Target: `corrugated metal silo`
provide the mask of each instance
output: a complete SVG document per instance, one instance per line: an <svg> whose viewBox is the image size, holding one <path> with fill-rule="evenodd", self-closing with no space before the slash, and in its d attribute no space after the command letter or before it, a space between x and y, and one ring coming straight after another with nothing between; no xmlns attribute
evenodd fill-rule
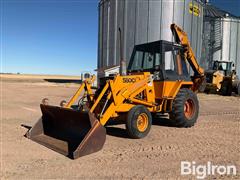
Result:
<svg viewBox="0 0 240 180"><path fill-rule="evenodd" d="M234 62L236 69L238 75L240 76L240 54L239 56L240 50L240 18L230 14L228 12L218 9L211 5L206 5L204 16L204 26L203 33L204 31L203 42L203 49L202 62L206 62L204 64L206 69L211 68L214 60L223 61L230 61Z"/></svg>
<svg viewBox="0 0 240 180"><path fill-rule="evenodd" d="M195 0L142 0L101 0L99 3L99 35L98 58L98 69L121 64L120 63L120 53L118 28L121 28L123 37L123 58L128 62L130 58L134 45L139 44L160 40L164 40L173 41L170 25L174 23L183 28L188 34L191 44L196 55L199 60L201 56L203 19L203 11L202 2Z"/></svg>

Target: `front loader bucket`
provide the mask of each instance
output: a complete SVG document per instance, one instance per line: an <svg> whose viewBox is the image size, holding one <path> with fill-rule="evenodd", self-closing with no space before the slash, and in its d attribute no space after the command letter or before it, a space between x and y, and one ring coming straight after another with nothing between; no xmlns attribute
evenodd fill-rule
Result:
<svg viewBox="0 0 240 180"><path fill-rule="evenodd" d="M82 112L71 109L64 108L60 107L45 105L41 104L42 118L40 118L34 126L26 133L26 137L53 150L58 152L70 158L75 159L79 157L93 153L101 150L105 142L106 136L106 130L95 117L92 113L88 112Z"/></svg>

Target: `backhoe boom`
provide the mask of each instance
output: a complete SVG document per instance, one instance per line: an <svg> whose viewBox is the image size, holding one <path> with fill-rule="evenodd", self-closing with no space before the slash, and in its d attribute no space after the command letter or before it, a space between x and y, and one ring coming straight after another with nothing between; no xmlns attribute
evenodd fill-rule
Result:
<svg viewBox="0 0 240 180"><path fill-rule="evenodd" d="M189 63L194 72L193 80L194 84L194 91L196 91L205 79L204 70L205 69L202 69L198 63L198 62L191 47L190 42L189 42L187 34L178 26L176 24L172 24L171 27L172 32L174 36L176 42L182 45L185 49L184 55L187 60Z"/></svg>

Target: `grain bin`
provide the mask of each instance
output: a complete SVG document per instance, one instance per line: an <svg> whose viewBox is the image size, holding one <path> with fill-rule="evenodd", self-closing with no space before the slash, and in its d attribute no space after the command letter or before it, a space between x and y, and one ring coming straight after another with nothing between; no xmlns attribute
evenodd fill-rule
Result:
<svg viewBox="0 0 240 180"><path fill-rule="evenodd" d="M213 61L219 60L217 61L232 61L235 65L236 72L240 77L240 18L233 15L225 11L219 9L209 4L207 4L204 9L205 9L204 13L203 44L202 62L204 62L204 68L209 69L213 66Z"/></svg>
<svg viewBox="0 0 240 180"><path fill-rule="evenodd" d="M203 9L201 1L191 0L137 0L101 0L99 3L99 33L98 56L98 69L115 66L120 64L120 54L118 29L121 28L123 38L123 57L128 63L134 46L135 45L160 40L174 41L170 29L170 24L175 23L182 28L188 35L191 42L191 45L198 59L201 57L203 17Z"/></svg>

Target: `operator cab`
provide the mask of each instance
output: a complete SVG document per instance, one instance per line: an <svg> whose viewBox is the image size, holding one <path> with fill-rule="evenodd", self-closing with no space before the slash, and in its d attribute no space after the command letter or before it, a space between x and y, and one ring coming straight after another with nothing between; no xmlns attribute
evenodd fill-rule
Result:
<svg viewBox="0 0 240 180"><path fill-rule="evenodd" d="M143 72L151 72L154 76L154 80L174 80L172 81L179 80L190 80L187 63L184 57L184 49L181 45L171 42L162 40L149 43L138 45L135 46L129 63L128 70L128 74L131 74Z"/></svg>
<svg viewBox="0 0 240 180"><path fill-rule="evenodd" d="M213 66L213 70L214 70L218 71L223 72L224 76L230 76L232 73L232 71L234 67L234 63L233 63L229 61L214 61Z"/></svg>

